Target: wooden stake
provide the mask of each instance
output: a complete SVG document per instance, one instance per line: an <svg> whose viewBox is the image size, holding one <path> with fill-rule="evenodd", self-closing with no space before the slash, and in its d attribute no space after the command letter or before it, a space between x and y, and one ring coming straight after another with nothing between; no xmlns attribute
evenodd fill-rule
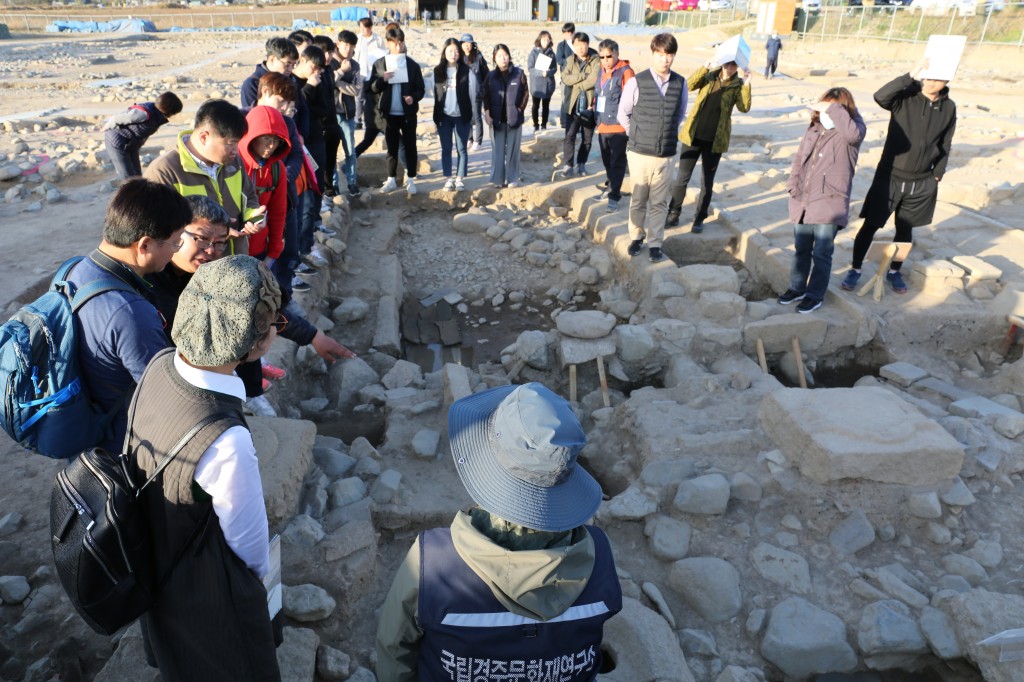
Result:
<svg viewBox="0 0 1024 682"><path fill-rule="evenodd" d="M574 363L569 366L570 394L570 402L576 402L577 398L577 367Z"/></svg>
<svg viewBox="0 0 1024 682"><path fill-rule="evenodd" d="M800 387L804 389L808 388L804 370L804 366L798 338L797 336L792 336L792 346L795 356Z"/></svg>
<svg viewBox="0 0 1024 682"><path fill-rule="evenodd" d="M610 399L608 385L603 356L598 356L596 359L598 370L603 402L604 407L610 407Z"/></svg>
<svg viewBox="0 0 1024 682"><path fill-rule="evenodd" d="M511 381L515 381L519 374L525 366L525 360L519 359L521 360L517 360L509 372L508 376Z"/></svg>
<svg viewBox="0 0 1024 682"><path fill-rule="evenodd" d="M764 374L768 374L769 372L767 365L765 351L763 341L761 338L756 338L756 350L759 364Z"/></svg>

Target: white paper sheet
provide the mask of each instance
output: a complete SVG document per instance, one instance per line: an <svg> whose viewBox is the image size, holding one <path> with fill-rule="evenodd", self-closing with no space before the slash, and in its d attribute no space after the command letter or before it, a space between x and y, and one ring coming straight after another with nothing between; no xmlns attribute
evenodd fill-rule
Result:
<svg viewBox="0 0 1024 682"><path fill-rule="evenodd" d="M385 57L386 71L392 72L393 74L389 81L390 84L401 84L409 82L409 78L407 64L407 56L403 54L394 55L390 54Z"/></svg>
<svg viewBox="0 0 1024 682"><path fill-rule="evenodd" d="M931 35L926 46L924 57L929 61L928 66L919 74L920 78L949 81L954 77L960 62L967 40L967 36L961 35Z"/></svg>
<svg viewBox="0 0 1024 682"><path fill-rule="evenodd" d="M740 70L748 68L750 61L751 49L745 40L742 35L736 35L718 45L715 56L715 64L720 66L731 61L736 62Z"/></svg>
<svg viewBox="0 0 1024 682"><path fill-rule="evenodd" d="M552 58L544 54L539 54L535 61L535 69L542 71L546 71L550 70L553 61Z"/></svg>
<svg viewBox="0 0 1024 682"><path fill-rule="evenodd" d="M267 600L269 616L272 620L282 608L283 592L281 570L281 539L279 535L275 535L270 541L270 569L263 579L264 586L267 592Z"/></svg>

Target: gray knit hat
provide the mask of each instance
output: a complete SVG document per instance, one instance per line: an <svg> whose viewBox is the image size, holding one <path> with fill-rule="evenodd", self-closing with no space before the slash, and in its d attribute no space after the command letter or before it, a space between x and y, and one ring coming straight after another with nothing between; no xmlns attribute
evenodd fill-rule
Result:
<svg viewBox="0 0 1024 682"><path fill-rule="evenodd" d="M280 288L274 276L266 265L251 256L231 256L202 265L196 272L180 296L171 337L180 352L190 363L203 367L216 367L241 360L250 352L278 314L281 303Z"/></svg>

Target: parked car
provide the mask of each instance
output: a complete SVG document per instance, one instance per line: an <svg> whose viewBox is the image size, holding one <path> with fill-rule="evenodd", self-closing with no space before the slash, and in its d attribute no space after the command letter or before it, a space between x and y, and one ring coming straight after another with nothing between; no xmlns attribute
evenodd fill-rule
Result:
<svg viewBox="0 0 1024 682"><path fill-rule="evenodd" d="M945 15L952 11L956 12L959 16L974 16L976 13L976 6L974 0L912 0L910 7L911 13L921 12L928 15Z"/></svg>
<svg viewBox="0 0 1024 682"><path fill-rule="evenodd" d="M802 7L806 13L807 12L811 14L818 14L821 9L821 0L803 0Z"/></svg>
<svg viewBox="0 0 1024 682"><path fill-rule="evenodd" d="M730 0L698 0L697 9L702 11L719 10L724 10L729 9L732 7Z"/></svg>

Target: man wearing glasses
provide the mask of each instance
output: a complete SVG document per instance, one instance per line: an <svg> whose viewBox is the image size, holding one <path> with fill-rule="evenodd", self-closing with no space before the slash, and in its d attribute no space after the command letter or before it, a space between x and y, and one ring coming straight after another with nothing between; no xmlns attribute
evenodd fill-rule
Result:
<svg viewBox="0 0 1024 682"><path fill-rule="evenodd" d="M67 280L77 289L97 280L118 280L130 288L104 292L92 299L75 313L78 335L78 359L83 379L91 395L106 413L115 413L108 439L98 445L112 452L120 452L127 424L127 399L152 357L168 345L163 319L155 304L152 287L145 277L162 271L182 245L183 229L191 220L192 212L187 201L172 188L141 179L132 179L121 186L108 205L101 244L73 269Z"/></svg>
<svg viewBox="0 0 1024 682"><path fill-rule="evenodd" d="M255 106L259 96L258 89L260 78L265 74L269 72L279 73L289 77L299 86L292 73L299 60L299 51L295 44L290 39L279 37L267 39L266 46L266 58L264 62L256 66L254 72L243 82L240 95L242 108L247 110ZM300 96L296 102L296 111L293 118L298 129L304 139L309 135L309 113L305 102Z"/></svg>
<svg viewBox="0 0 1024 682"><path fill-rule="evenodd" d="M155 303L166 320L166 333L169 341L177 311L179 298L193 276L201 266L220 259L227 254L229 241L229 217L222 207L210 198L201 196L191 196L186 199L192 211L192 220L183 230L182 246L173 256L166 269L147 278L152 283ZM329 364L340 358L355 357L354 353L318 329L303 316L289 312L287 317L282 313L275 322L277 333L300 346L309 345ZM236 373L243 382L247 396L246 407L252 413L261 416L275 416L276 412L264 396L262 367L260 361L241 363L236 369ZM285 308L289 306L288 295L283 293Z"/></svg>
<svg viewBox="0 0 1024 682"><path fill-rule="evenodd" d="M626 85L635 75L628 61L619 59L619 47L616 41L606 39L599 42L598 53L601 64L601 70L598 75L596 86L595 106L600 150L607 177L606 182L598 187L604 192L608 193L607 211L612 212L617 210L621 195L621 188L627 168L626 148L629 138L624 128L617 120L619 102Z"/></svg>

